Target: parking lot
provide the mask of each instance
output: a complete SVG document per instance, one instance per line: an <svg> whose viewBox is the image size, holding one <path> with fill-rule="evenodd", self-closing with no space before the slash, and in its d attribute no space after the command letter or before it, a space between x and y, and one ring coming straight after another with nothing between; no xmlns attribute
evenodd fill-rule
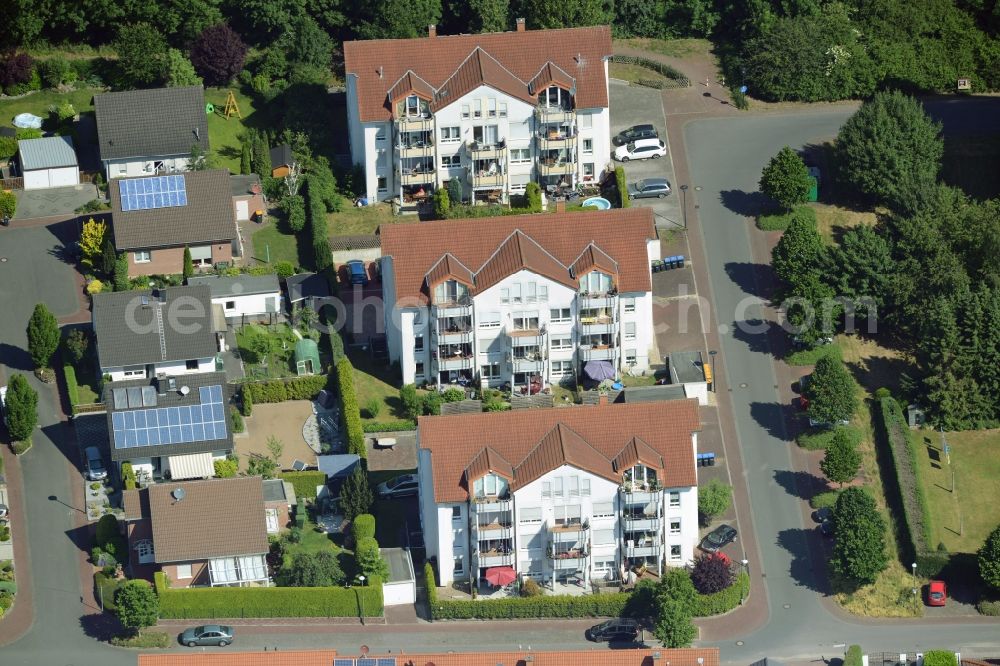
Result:
<svg viewBox="0 0 1000 666"><path fill-rule="evenodd" d="M623 164L627 182L631 184L646 177L666 177L674 192L663 199L642 199L633 201L632 206L653 208L656 227L663 229L682 227L679 184L675 182L674 171L667 139L661 91L612 81L610 85L611 117L611 132L612 136L629 127L639 124L652 124L657 130L661 139L667 144L667 156L659 159L633 160Z"/></svg>

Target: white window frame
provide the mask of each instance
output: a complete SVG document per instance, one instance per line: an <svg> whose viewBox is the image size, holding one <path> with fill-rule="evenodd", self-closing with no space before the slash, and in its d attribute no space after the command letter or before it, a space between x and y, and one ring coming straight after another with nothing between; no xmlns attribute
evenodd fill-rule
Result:
<svg viewBox="0 0 1000 666"><path fill-rule="evenodd" d="M591 129L593 126L593 114L585 113L578 114L579 126L582 129Z"/></svg>
<svg viewBox="0 0 1000 666"><path fill-rule="evenodd" d="M497 116L497 98L487 98L487 103L488 117L493 118Z"/></svg>
<svg viewBox="0 0 1000 666"><path fill-rule="evenodd" d="M674 518L669 520L669 534L680 534L682 530L681 527L681 520L678 518Z"/></svg>
<svg viewBox="0 0 1000 666"><path fill-rule="evenodd" d="M456 576L460 576L464 575L465 571L464 553L453 553L453 574Z"/></svg>
<svg viewBox="0 0 1000 666"><path fill-rule="evenodd" d="M582 153L585 155L593 155L593 139L589 138L582 139Z"/></svg>
<svg viewBox="0 0 1000 666"><path fill-rule="evenodd" d="M572 337L552 337L550 345L550 349L554 351L559 351L572 350L574 347Z"/></svg>
<svg viewBox="0 0 1000 666"><path fill-rule="evenodd" d="M146 367L143 365L135 365L133 366L124 366L122 373L123 377L146 377Z"/></svg>
<svg viewBox="0 0 1000 666"><path fill-rule="evenodd" d="M500 327L502 317L500 312L483 312L477 319L478 327L482 329L495 329Z"/></svg>
<svg viewBox="0 0 1000 666"><path fill-rule="evenodd" d="M149 263L151 260L151 251L146 250L133 251L133 263L138 264L145 263Z"/></svg>
<svg viewBox="0 0 1000 666"><path fill-rule="evenodd" d="M594 502L592 505L592 514L593 518L614 518L615 514L614 501L609 501L607 502Z"/></svg>
<svg viewBox="0 0 1000 666"><path fill-rule="evenodd" d="M376 181L376 185L378 193L385 193L388 191L387 186L387 178L384 176L377 176Z"/></svg>
<svg viewBox="0 0 1000 666"><path fill-rule="evenodd" d="M668 491L668 507L675 508L682 506L681 505L680 491Z"/></svg>
<svg viewBox="0 0 1000 666"><path fill-rule="evenodd" d="M634 297L631 297L622 299L623 311L625 314L635 313L636 307L636 301Z"/></svg>
<svg viewBox="0 0 1000 666"><path fill-rule="evenodd" d="M521 164L530 163L532 160L531 152L530 148L511 148L509 152L509 164Z"/></svg>
<svg viewBox="0 0 1000 666"><path fill-rule="evenodd" d="M176 575L178 580L190 580L193 576L192 565L189 563L185 564L176 564Z"/></svg>
<svg viewBox="0 0 1000 666"><path fill-rule="evenodd" d="M508 111L508 107L506 102L501 102L498 106L498 113L499 117L503 118L507 117Z"/></svg>
<svg viewBox="0 0 1000 666"><path fill-rule="evenodd" d="M452 520L453 522L462 520L462 510L460 505L456 505L452 507Z"/></svg>
<svg viewBox="0 0 1000 666"><path fill-rule="evenodd" d="M471 114L470 113L470 106L467 104L463 104L461 107L461 117L464 119L469 119Z"/></svg>
<svg viewBox="0 0 1000 666"><path fill-rule="evenodd" d="M589 497L591 493L591 482L590 478L582 477L580 484L580 493L581 497Z"/></svg>
<svg viewBox="0 0 1000 666"><path fill-rule="evenodd" d="M582 169L583 179L586 181L590 181L594 180L595 176L595 163L591 162L586 162L582 164Z"/></svg>
<svg viewBox="0 0 1000 666"><path fill-rule="evenodd" d="M141 564L149 564L154 562L155 558L155 554L154 545L152 539L142 539L137 541L134 548L137 553L137 561Z"/></svg>
<svg viewBox="0 0 1000 666"><path fill-rule="evenodd" d="M553 497L560 498L564 497L564 481L562 477L555 477L553 480Z"/></svg>
<svg viewBox="0 0 1000 666"><path fill-rule="evenodd" d="M592 533L592 543L594 546L611 545L615 543L615 529L595 529Z"/></svg>
<svg viewBox="0 0 1000 666"><path fill-rule="evenodd" d="M542 507L524 507L519 510L519 523L524 524L540 524L542 521Z"/></svg>
<svg viewBox="0 0 1000 666"><path fill-rule="evenodd" d="M573 374L573 365L571 360L555 360L550 362L551 364L551 375L554 377L561 377Z"/></svg>
<svg viewBox="0 0 1000 666"><path fill-rule="evenodd" d="M637 326L636 322L624 322L624 339L627 341L631 340L635 340L637 335Z"/></svg>
<svg viewBox="0 0 1000 666"><path fill-rule="evenodd" d="M461 128L458 126L449 126L440 128L441 143L446 143L459 142L461 139Z"/></svg>
<svg viewBox="0 0 1000 666"><path fill-rule="evenodd" d="M572 308L550 308L550 323L557 324L568 323L572 323ZM559 313L554 316L553 313Z"/></svg>
<svg viewBox="0 0 1000 666"><path fill-rule="evenodd" d="M511 302L510 295L510 289L505 287L500 289L500 302L503 304L508 304Z"/></svg>
<svg viewBox="0 0 1000 666"><path fill-rule="evenodd" d="M454 155L441 155L441 168L445 168L452 169L461 167L461 154L456 154Z"/></svg>
<svg viewBox="0 0 1000 666"><path fill-rule="evenodd" d="M522 550L534 550L539 551L544 549L544 537L541 531L536 528L532 530L519 532L518 547ZM531 544L531 540L538 540L535 544Z"/></svg>
<svg viewBox="0 0 1000 666"><path fill-rule="evenodd" d="M670 545L669 558L672 561L678 561L682 558L681 550L681 546L677 544Z"/></svg>
<svg viewBox="0 0 1000 666"><path fill-rule="evenodd" d="M538 302L548 302L548 285L540 284L538 288Z"/></svg>
<svg viewBox="0 0 1000 666"><path fill-rule="evenodd" d="M553 496L552 491L552 481L542 481L541 498L550 498Z"/></svg>

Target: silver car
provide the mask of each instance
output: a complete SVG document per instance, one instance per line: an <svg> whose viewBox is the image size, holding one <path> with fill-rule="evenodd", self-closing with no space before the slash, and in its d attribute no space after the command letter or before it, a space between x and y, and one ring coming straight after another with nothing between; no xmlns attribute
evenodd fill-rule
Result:
<svg viewBox="0 0 1000 666"><path fill-rule="evenodd" d="M651 198L663 198L671 193L671 187L667 179L663 178L646 178L628 186L628 191L630 199Z"/></svg>
<svg viewBox="0 0 1000 666"><path fill-rule="evenodd" d="M419 481L417 475L413 474L405 474L378 485L376 489L377 495L381 498L392 498L409 496L418 494Z"/></svg>
<svg viewBox="0 0 1000 666"><path fill-rule="evenodd" d="M107 471L104 465L102 457L98 448L94 446L85 448L86 474L86 478L91 481L97 481L104 480L107 476Z"/></svg>
<svg viewBox="0 0 1000 666"><path fill-rule="evenodd" d="M224 647L232 643L234 636L232 627L220 625L205 625L187 629L181 634L180 641L183 645L190 647L203 646L215 646Z"/></svg>

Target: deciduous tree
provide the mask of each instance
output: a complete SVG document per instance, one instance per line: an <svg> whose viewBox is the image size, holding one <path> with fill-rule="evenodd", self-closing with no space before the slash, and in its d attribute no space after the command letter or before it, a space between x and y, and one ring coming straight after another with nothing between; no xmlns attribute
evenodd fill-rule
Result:
<svg viewBox="0 0 1000 666"><path fill-rule="evenodd" d="M823 459L820 463L820 467L826 477L831 481L838 484L842 487L846 483L854 479L860 469L861 461L861 456L846 430L838 427L835 432L827 448Z"/></svg>
<svg viewBox="0 0 1000 666"><path fill-rule="evenodd" d="M704 554L696 558L691 571L691 580L699 594L713 594L729 587L734 581L732 562L720 553Z"/></svg>
<svg viewBox="0 0 1000 666"><path fill-rule="evenodd" d="M82 226L79 244L81 255L81 263L88 268L93 268L97 262L103 251L104 244L107 237L107 226L105 222L89 218Z"/></svg>
<svg viewBox="0 0 1000 666"><path fill-rule="evenodd" d="M284 585L292 587L328 587L341 585L344 581L344 574L335 554L329 550L322 550L315 553L300 553L294 556L290 565L282 573L281 578Z"/></svg>
<svg viewBox="0 0 1000 666"><path fill-rule="evenodd" d="M825 355L818 360L804 392L809 402L808 413L810 418L821 423L833 425L843 421L848 421L853 417L858 405L856 392L857 388L853 378L840 359L831 355Z"/></svg>
<svg viewBox="0 0 1000 666"><path fill-rule="evenodd" d="M126 581L119 586L115 593L114 600L119 621L125 627L139 633L145 628L153 625L157 622L159 615L159 599L154 591L147 581L137 579Z"/></svg>
<svg viewBox="0 0 1000 666"><path fill-rule="evenodd" d="M203 82L196 72L190 60L178 49L172 48L168 50L166 66L166 85L170 87L201 86Z"/></svg>
<svg viewBox="0 0 1000 666"><path fill-rule="evenodd" d="M785 146L771 159L763 171L759 183L760 191L775 200L786 209L790 210L793 206L804 203L807 199L811 184L807 168L801 157L789 147Z"/></svg>
<svg viewBox="0 0 1000 666"><path fill-rule="evenodd" d="M165 77L167 66L167 42L163 35L155 28L147 23L139 23L125 24L120 28L113 46L118 54L117 69L123 87L139 88L161 83Z"/></svg>
<svg viewBox="0 0 1000 666"><path fill-rule="evenodd" d="M356 544L355 552L358 569L369 580L376 576L384 581L388 578L389 571L388 564L381 555L378 542L372 537L361 537Z"/></svg>
<svg viewBox="0 0 1000 666"><path fill-rule="evenodd" d="M70 328L63 341L63 348L67 358L73 365L79 364L83 359L89 347L89 337L84 329L78 328Z"/></svg>
<svg viewBox="0 0 1000 666"><path fill-rule="evenodd" d="M11 375L5 400L5 410L7 421L8 431L13 441L25 441L29 439L37 423L37 394L22 374L15 373Z"/></svg>
<svg viewBox="0 0 1000 666"><path fill-rule="evenodd" d="M886 534L886 524L873 499L864 489L851 487L841 492L834 508L834 544L832 564L838 574L860 585L873 583L880 572L886 568L888 561L885 544Z"/></svg>
<svg viewBox="0 0 1000 666"><path fill-rule="evenodd" d="M246 58L247 47L237 33L225 23L207 27L192 43L190 51L191 62L196 70L208 86L227 86L242 69Z"/></svg>
<svg viewBox="0 0 1000 666"><path fill-rule="evenodd" d="M27 328L28 351L36 367L41 368L49 367L52 357L59 346L60 334L58 323L54 316L43 303L39 303L35 307Z"/></svg>
<svg viewBox="0 0 1000 666"><path fill-rule="evenodd" d="M671 600L661 604L653 635L667 648L688 648L697 637L698 631L692 621L691 613L679 602Z"/></svg>
<svg viewBox="0 0 1000 666"><path fill-rule="evenodd" d="M793 286L811 276L819 275L827 254L827 250L813 223L805 218L794 217L772 251L772 266L777 276L788 285Z"/></svg>
<svg viewBox="0 0 1000 666"><path fill-rule="evenodd" d="M548 29L574 27L604 25L612 22L613 14L610 10L610 4L602 0L576 0L572 2L567 2L560 0L524 0L521 6L521 10L525 15L528 25L534 29Z"/></svg>
<svg viewBox="0 0 1000 666"><path fill-rule="evenodd" d="M991 532L980 549L977 554L980 573L981 577L985 583L996 589L1000 589L1000 526L999 526Z"/></svg>
<svg viewBox="0 0 1000 666"><path fill-rule="evenodd" d="M369 6L370 13L365 17L357 28L360 35L368 39L401 38L412 38L426 36L427 26L436 25L440 22L442 14L442 0L383 0Z"/></svg>
<svg viewBox="0 0 1000 666"><path fill-rule="evenodd" d="M725 512L731 504L732 498L732 488L716 478L698 488L698 509L701 520L706 523L712 518Z"/></svg>

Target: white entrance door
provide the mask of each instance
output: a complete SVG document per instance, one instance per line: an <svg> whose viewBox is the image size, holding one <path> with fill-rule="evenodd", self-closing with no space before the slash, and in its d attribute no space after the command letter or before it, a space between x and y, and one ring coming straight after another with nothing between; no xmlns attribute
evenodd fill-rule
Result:
<svg viewBox="0 0 1000 666"><path fill-rule="evenodd" d="M242 221L250 219L249 214L249 201L245 200L240 200L236 202L236 207L237 219Z"/></svg>

